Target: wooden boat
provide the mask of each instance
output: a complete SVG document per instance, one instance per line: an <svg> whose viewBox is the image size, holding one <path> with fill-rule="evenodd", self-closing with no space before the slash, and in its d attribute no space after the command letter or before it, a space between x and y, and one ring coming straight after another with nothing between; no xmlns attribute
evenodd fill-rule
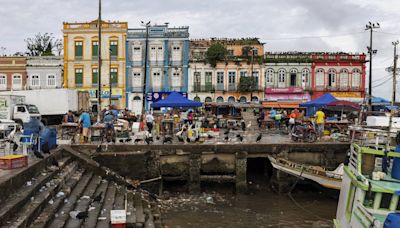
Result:
<svg viewBox="0 0 400 228"><path fill-rule="evenodd" d="M321 167L308 165L300 164L281 158L275 158L269 155L268 157L271 163L274 168L283 172L299 177L311 180L317 183L326 188L340 190L343 172L343 164L340 164L336 169L332 171L328 171Z"/></svg>

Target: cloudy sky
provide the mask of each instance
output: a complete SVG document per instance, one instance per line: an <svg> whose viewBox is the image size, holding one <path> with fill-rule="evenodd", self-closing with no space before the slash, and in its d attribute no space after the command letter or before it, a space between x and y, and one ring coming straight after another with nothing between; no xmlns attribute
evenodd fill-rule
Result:
<svg viewBox="0 0 400 228"><path fill-rule="evenodd" d="M189 25L191 38L224 37L259 37L265 44L265 51L327 51L366 52L366 48L369 44L369 33L363 29L368 21L380 23L381 27L374 35L374 48L378 49L373 62L373 94L390 98L391 90L391 83L389 73L384 69L393 64L393 47L390 42L400 39L400 0L247 0L103 0L103 20L127 21L131 28L138 27L141 20L149 20L153 23L161 24L168 21L171 26ZM61 38L62 22L78 22L94 20L97 16L97 0L0 0L0 47L6 47L5 53L10 54L20 51L25 51L24 39L33 35L38 32L52 32L57 38Z"/></svg>

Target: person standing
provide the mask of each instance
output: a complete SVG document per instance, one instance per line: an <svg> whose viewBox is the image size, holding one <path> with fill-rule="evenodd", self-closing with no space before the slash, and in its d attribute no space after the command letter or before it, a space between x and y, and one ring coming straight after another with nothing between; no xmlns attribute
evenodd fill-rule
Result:
<svg viewBox="0 0 400 228"><path fill-rule="evenodd" d="M85 110L84 110L80 116L79 120L79 124L81 124L82 128L82 134L84 138L84 142L87 143L88 141L89 129L91 125L91 121L89 113Z"/></svg>
<svg viewBox="0 0 400 228"><path fill-rule="evenodd" d="M64 117L64 118L63 122L66 123L74 123L75 121L75 117L71 110L69 110Z"/></svg>
<svg viewBox="0 0 400 228"><path fill-rule="evenodd" d="M147 127L150 134L152 133L154 119L153 115L149 112L148 112L145 118L146 124Z"/></svg>
<svg viewBox="0 0 400 228"><path fill-rule="evenodd" d="M315 115L316 119L315 121L317 125L317 133L319 138L321 138L324 130L325 117L325 113L322 110L322 108L319 108L319 109L316 113Z"/></svg>

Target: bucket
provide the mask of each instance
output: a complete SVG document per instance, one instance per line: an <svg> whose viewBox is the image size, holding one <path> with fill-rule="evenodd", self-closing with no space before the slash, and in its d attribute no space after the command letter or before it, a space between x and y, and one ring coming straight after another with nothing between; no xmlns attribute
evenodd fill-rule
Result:
<svg viewBox="0 0 400 228"><path fill-rule="evenodd" d="M384 228L396 228L400 227L400 213L389 213L384 223Z"/></svg>

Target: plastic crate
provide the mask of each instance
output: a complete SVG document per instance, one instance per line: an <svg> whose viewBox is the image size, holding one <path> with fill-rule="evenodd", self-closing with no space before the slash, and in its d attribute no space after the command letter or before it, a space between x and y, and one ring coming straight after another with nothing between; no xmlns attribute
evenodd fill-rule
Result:
<svg viewBox="0 0 400 228"><path fill-rule="evenodd" d="M0 157L0 169L8 169L6 170L19 168L26 167L28 164L28 160L27 156L23 155L8 155L10 156L6 156Z"/></svg>

